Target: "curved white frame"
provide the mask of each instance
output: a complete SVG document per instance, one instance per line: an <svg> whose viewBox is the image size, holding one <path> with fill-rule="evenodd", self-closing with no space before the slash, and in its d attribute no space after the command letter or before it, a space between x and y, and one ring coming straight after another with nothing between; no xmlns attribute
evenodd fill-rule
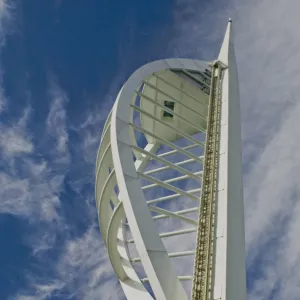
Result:
<svg viewBox="0 0 300 300"><path fill-rule="evenodd" d="M155 295L157 299L188 299L179 280L173 271L168 254L158 234L140 185L137 172L141 172L146 166L147 159L143 156L134 162L132 154L132 143L133 139L130 125L131 115L130 107L134 93L139 84L154 73L167 69L184 69L203 72L208 66L208 62L184 59L169 59L152 62L138 69L127 81L122 88L104 127L96 164L96 195L101 233L109 252L110 259L115 271L119 278L127 299L152 299L134 270L129 260L121 223L126 215L141 260ZM117 183L120 190L118 203L114 211L108 206L113 187ZM155 152L156 144L148 144L145 149L150 152ZM109 174L108 167L114 167L114 171Z"/></svg>

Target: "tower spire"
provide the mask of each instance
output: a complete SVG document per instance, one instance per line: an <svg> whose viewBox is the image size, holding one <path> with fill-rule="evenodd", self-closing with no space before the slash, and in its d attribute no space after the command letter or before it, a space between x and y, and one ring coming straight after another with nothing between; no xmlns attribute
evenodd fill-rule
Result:
<svg viewBox="0 0 300 300"><path fill-rule="evenodd" d="M228 66L228 57L230 49L230 45L232 42L232 37L231 39L232 33L231 35L232 29L232 19L230 18L228 22L227 28L226 31L221 48L219 53L218 60L219 60L223 63Z"/></svg>

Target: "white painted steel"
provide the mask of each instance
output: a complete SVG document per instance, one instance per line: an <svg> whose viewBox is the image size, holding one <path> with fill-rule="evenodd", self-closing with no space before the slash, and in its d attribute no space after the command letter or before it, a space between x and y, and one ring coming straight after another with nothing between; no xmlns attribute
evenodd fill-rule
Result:
<svg viewBox="0 0 300 300"><path fill-rule="evenodd" d="M241 129L239 93L237 70L232 36L231 31L231 20L228 25L222 47L221 48L218 59L229 67L224 72L222 87L221 120L220 137L219 171L217 215L216 247L214 289L214 299L237 300L242 300L246 299L245 243L243 194L242 168Z"/></svg>
<svg viewBox="0 0 300 300"><path fill-rule="evenodd" d="M176 213L178 215L182 215L187 214L192 212L196 212L200 209L198 207L195 207L186 209L182 210L173 212ZM170 217L166 214L160 214L155 216L154 215L153 219L156 220L165 218Z"/></svg>
<svg viewBox="0 0 300 300"><path fill-rule="evenodd" d="M167 251L162 239L194 233L196 229L190 227L197 224L197 220L185 215L198 212L199 197L194 194L200 191L201 170L188 171L182 168L190 163L201 165L204 159L203 154L198 156L188 151L204 145L199 139L192 137L198 132L205 131L208 108L208 95L195 85L189 83L171 70L183 70L185 75L189 76L207 88L207 74L198 75L190 72L204 72L208 67L208 62L184 59L167 59L153 62L142 67L133 73L121 89L111 112L108 117L104 127L96 162L96 181L95 192L101 233L108 250L110 259L127 299L154 299L143 284L149 283L156 300L184 300L189 298L182 285L182 281L189 281L193 276L176 274L171 258L194 255L195 249L172 253ZM229 24L218 59L227 66L222 83L221 125L220 132L221 137L218 178L216 245L214 261L213 299L228 300L245 300L245 255L241 160L240 119L237 74ZM167 218L174 218L190 226L177 230L159 231L156 222ZM179 201L180 196L183 200L192 199L194 203L193 207L188 206L171 211L164 208L153 206L170 201ZM172 119L163 119L162 114L166 96L176 104ZM198 187L183 190L170 184L187 179L200 181ZM153 188L162 188L174 193L147 199L144 193ZM167 179L160 179L148 175L172 170L182 173ZM133 263L140 261L147 278L139 276ZM141 148L135 134L136 130L145 136L146 146ZM132 259L128 245L135 245L139 259ZM193 144L178 146L175 142L182 137ZM186 155L175 162L167 159L174 155ZM134 111L140 113L140 125L135 123ZM153 162L163 164L147 171L147 167ZM162 143L168 148L162 153L158 152ZM151 184L141 184L142 178ZM172 110L166 108L165 112L172 114ZM128 239L128 227L132 236ZM137 97L141 97L140 104L137 103Z"/></svg>

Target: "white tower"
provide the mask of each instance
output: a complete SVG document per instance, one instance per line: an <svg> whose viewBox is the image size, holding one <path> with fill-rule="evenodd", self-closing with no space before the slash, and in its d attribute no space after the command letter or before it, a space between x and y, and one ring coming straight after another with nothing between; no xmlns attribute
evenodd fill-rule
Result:
<svg viewBox="0 0 300 300"><path fill-rule="evenodd" d="M171 59L156 61L142 67L133 73L121 89L104 127L96 163L96 202L101 232L114 270L128 299L188 300L246 300L244 217L241 160L240 109L236 63L231 33L231 23L230 19L218 59L212 63L186 59Z"/></svg>

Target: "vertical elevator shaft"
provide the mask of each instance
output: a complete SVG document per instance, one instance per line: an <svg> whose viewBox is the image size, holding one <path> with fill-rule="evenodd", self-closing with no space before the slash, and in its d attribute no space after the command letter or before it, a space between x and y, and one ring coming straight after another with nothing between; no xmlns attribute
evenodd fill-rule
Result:
<svg viewBox="0 0 300 300"><path fill-rule="evenodd" d="M216 206L218 167L220 130L221 86L223 65L217 61L211 64L211 89L209 101L209 108L207 124L206 141L205 147L202 183L202 190L200 198L199 215L197 232L196 249L194 265L194 273L192 291L192 300L212 300L213 294L214 255L215 251Z"/></svg>

